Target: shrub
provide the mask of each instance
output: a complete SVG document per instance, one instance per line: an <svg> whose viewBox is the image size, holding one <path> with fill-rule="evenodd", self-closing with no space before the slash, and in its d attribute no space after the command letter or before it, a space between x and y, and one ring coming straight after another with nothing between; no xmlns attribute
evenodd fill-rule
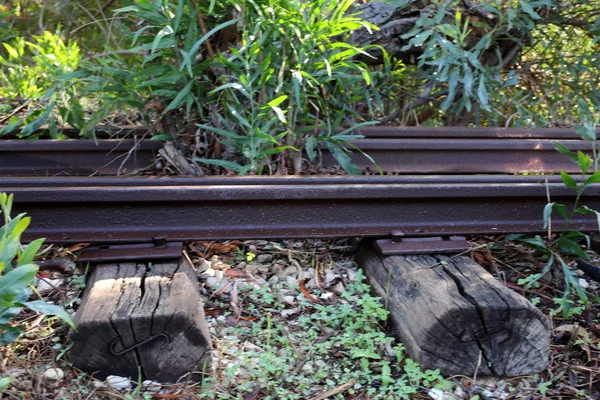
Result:
<svg viewBox="0 0 600 400"><path fill-rule="evenodd" d="M13 196L0 192L0 208L4 217L5 225L0 228L0 347L7 345L17 339L23 330L24 325L14 325L14 319L24 306L25 307L45 314L58 316L74 327L68 314L60 307L40 300L28 301L31 292L28 287L32 284L38 271L38 266L32 263L34 257L45 239L38 239L33 241L26 246L22 245L20 241L21 236L30 223L30 218L24 214L20 214L14 218L10 218Z"/></svg>

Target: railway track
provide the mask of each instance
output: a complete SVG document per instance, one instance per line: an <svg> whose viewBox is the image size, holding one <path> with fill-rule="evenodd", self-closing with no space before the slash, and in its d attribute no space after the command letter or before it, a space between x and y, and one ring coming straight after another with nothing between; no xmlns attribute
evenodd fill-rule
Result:
<svg viewBox="0 0 600 400"><path fill-rule="evenodd" d="M196 273L182 254L182 241L191 240L378 237L360 248L357 259L373 288L390 310L390 319L411 357L428 368L438 368L446 375L497 374L503 376L529 375L547 368L551 327L540 310L491 277L483 268L467 257L438 258L442 252L460 253L470 246L460 235L532 233L543 232L542 209L551 201L574 207L575 194L554 173L561 169L576 171L577 167L553 149L553 139L573 150L591 151L591 145L557 130L546 136L539 132L479 131L430 131L381 129L364 131L367 138L350 144L369 154L388 175L338 176L163 177L99 176L140 168L138 162L152 163L158 143L133 139L113 139L22 142L14 140L0 141L0 191L14 194L14 213L27 212L33 219L23 238L27 241L44 236L49 242L70 243L92 242L100 245L82 250L79 262L101 262L90 277L75 319L78 329L71 348L73 363L85 371L106 375L136 376L142 364L145 379L174 380L199 365L212 343L201 306ZM596 216L575 214L567 224L559 218L553 218L552 230L597 231ZM591 185L579 203L600 210L600 185ZM353 161L366 171L375 168L357 152ZM438 256L391 257L387 255L432 253ZM323 166L334 166L334 159L324 151ZM168 344L151 342L160 335ZM124 350L115 352L114 345L120 341ZM158 360L170 360L172 368ZM152 358L142 359L140 354L150 354ZM172 375L159 375L160 371L169 371Z"/></svg>
<svg viewBox="0 0 600 400"><path fill-rule="evenodd" d="M62 175L112 175L126 166L130 171L152 162L160 143L132 139L0 141L0 190L15 194L15 211L26 211L34 218L25 238L45 237L55 242L142 243L160 240L165 242L200 239L262 238L385 237L395 234L416 237L444 235L472 235L496 233L529 233L542 231L542 210L549 200L570 205L574 197L573 191L565 188L557 176L514 175L521 172L554 173L561 169L574 172L578 167L553 149L551 140L557 140L573 150L591 151L591 145L568 130L424 129L369 128L360 131L368 138L351 142L373 157L390 176L248 177L156 178L78 177ZM588 215L576 215L567 229L592 231L597 229L596 219ZM600 188L593 186L586 193L581 203L600 210ZM373 167L361 154L355 152L355 162L365 169ZM333 165L333 159L325 153L323 159L324 166ZM554 220L555 229L561 228L561 221Z"/></svg>

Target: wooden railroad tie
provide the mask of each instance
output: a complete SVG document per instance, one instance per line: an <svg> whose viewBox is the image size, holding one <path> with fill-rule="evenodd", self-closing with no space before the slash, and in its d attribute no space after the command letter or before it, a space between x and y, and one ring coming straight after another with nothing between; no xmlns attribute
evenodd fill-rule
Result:
<svg viewBox="0 0 600 400"><path fill-rule="evenodd" d="M483 375L516 376L540 372L546 368L549 361L550 325L545 316L526 299L514 292L498 281L482 267L467 257L461 256L450 257L442 255L383 256L366 244L359 251L358 262L364 270L374 292L381 297L390 312L390 319L393 333L405 346L412 358L427 368L433 369L440 368L442 375Z"/></svg>
<svg viewBox="0 0 600 400"><path fill-rule="evenodd" d="M164 382L174 382L189 373L193 373L192 380L197 381L209 367L211 348L210 337L204 315L203 304L198 288L197 279L189 263L181 259L177 261L154 263L121 263L98 265L89 277L81 305L74 319L78 330L70 335L72 342L71 357L74 365L100 379L104 379L109 375L118 375L137 380L140 374L146 379Z"/></svg>

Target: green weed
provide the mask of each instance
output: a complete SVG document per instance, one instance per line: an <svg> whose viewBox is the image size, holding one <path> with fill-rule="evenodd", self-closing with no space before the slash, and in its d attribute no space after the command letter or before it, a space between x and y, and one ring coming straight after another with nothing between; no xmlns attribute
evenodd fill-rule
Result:
<svg viewBox="0 0 600 400"><path fill-rule="evenodd" d="M24 325L15 325L14 320L23 307L45 314L58 316L68 323L71 327L75 328L70 317L63 308L40 300L28 301L31 291L27 288L33 283L38 267L33 263L33 259L45 239L34 240L26 246L21 246L20 239L30 222L30 218L21 213L14 218L10 217L13 197L4 193L0 193L0 208L4 217L4 226L0 227L0 347L5 346L16 340L23 333ZM0 382L0 391L10 383L10 378L3 378Z"/></svg>
<svg viewBox="0 0 600 400"><path fill-rule="evenodd" d="M400 345L395 346L395 356L385 354L384 348L394 340L384 333L382 327L388 316L379 299L369 294L369 286L364 283L364 276L359 272L354 283L349 284L341 299L329 304L314 304L307 301L298 300L298 316L285 321L280 315L285 306L272 291L277 289L248 289L240 292L240 298L245 298L244 306L247 312L261 317L249 326L239 325L228 330L218 349L221 353L235 352L235 361L226 368L222 377L212 378L212 389L201 394L199 398L228 399L252 392L259 386L263 399L296 399L307 398L350 382L351 384L343 395L352 394L367 396L372 399L406 398L410 395L421 391L423 387L445 387L447 383L441 377L438 371L422 370L417 363L404 357L404 347Z"/></svg>

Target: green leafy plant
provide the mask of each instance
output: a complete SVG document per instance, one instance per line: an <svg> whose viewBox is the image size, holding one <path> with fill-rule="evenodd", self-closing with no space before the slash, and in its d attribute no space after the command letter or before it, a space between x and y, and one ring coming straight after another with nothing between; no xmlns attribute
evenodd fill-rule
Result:
<svg viewBox="0 0 600 400"><path fill-rule="evenodd" d="M563 273L565 281L565 288L562 298L556 300L566 318L578 309L573 307L574 302L571 298L571 294L576 294L581 304L585 307L590 307L590 298L598 302L600 298L585 291L579 284L579 278L575 272L564 259L563 255L574 256L589 260L589 256L582 247L590 248L590 240L589 236L579 231L561 232L554 238L552 234L552 213L557 212L564 220L564 228L568 227L573 217L577 214L592 214L596 216L600 228L600 212L580 204L581 197L591 184L600 183L600 173L598 166L599 145L596 136L595 127L597 123L588 120L576 126L576 132L583 139L591 143L592 147L592 156L581 151L573 152L559 142L553 142L556 149L578 165L581 173L579 177L574 176L561 169L560 173L562 181L565 186L575 191L575 198L573 206L570 210L566 205L554 202L548 202L543 212L544 229L548 230L548 243L539 237L526 239L520 239L523 243L542 252L547 262L541 272L520 280L519 283L531 287L556 265Z"/></svg>
<svg viewBox="0 0 600 400"><path fill-rule="evenodd" d="M6 58L0 55L0 64L2 68L0 72L0 80L3 84L0 88L0 96L11 99L19 96L24 99L39 99L45 91L53 85L53 79L59 75L72 72L76 70L81 59L80 49L75 41L67 45L59 35L45 30L41 36L33 36L33 41L28 41L21 37L10 43L2 43L7 54Z"/></svg>
<svg viewBox="0 0 600 400"><path fill-rule="evenodd" d="M26 246L22 245L20 241L21 236L30 223L30 218L23 214L10 218L13 197L4 193L0 193L0 204L5 224L0 229L0 346L4 346L16 340L23 331L24 326L15 324L14 319L23 307L42 313L59 317L74 327L70 317L63 308L40 300L28 301L31 293L28 287L32 284L38 271L38 267L33 263L33 259L45 239L38 239L33 241Z"/></svg>
<svg viewBox="0 0 600 400"><path fill-rule="evenodd" d="M11 113L7 119L0 119L1 123L8 123L0 131L0 135L7 133L23 125L27 125L21 132L21 136L28 136L43 125L49 124L53 137L57 135L59 125L70 124L78 128L83 125L83 111L78 98L76 82L71 82L69 78L78 67L81 60L80 50L76 42L65 43L59 33L44 31L41 36L33 36L33 41L27 41L22 36L9 43L2 43L7 54L5 58L0 55L0 97L22 105L17 109L24 108L23 113Z"/></svg>
<svg viewBox="0 0 600 400"><path fill-rule="evenodd" d="M354 1L333 2L318 0L312 2L277 0L262 2L250 0L229 2L242 16L238 28L241 34L241 47L231 49L231 55L221 54L214 59L218 67L225 71L218 77L221 84L210 92L215 96L224 114L219 116L214 124L198 124L199 128L218 134L225 138L224 143L236 149L243 158L239 160L218 160L202 158L198 161L231 169L239 173L262 173L265 169L271 170L271 158L286 156L294 173L300 173L302 158L301 149L305 149L310 160L316 160L319 146L326 146L342 167L350 173L360 173L348 156L348 140L362 136L350 134L352 130L375 122L355 123L363 119L353 106L360 103L370 106L370 100L375 90L373 86L373 74L367 66L355 58L359 55L369 57L368 48L358 48L344 41L351 31L362 28L373 30L378 28L348 12ZM353 125L352 129L339 129L344 125Z"/></svg>

